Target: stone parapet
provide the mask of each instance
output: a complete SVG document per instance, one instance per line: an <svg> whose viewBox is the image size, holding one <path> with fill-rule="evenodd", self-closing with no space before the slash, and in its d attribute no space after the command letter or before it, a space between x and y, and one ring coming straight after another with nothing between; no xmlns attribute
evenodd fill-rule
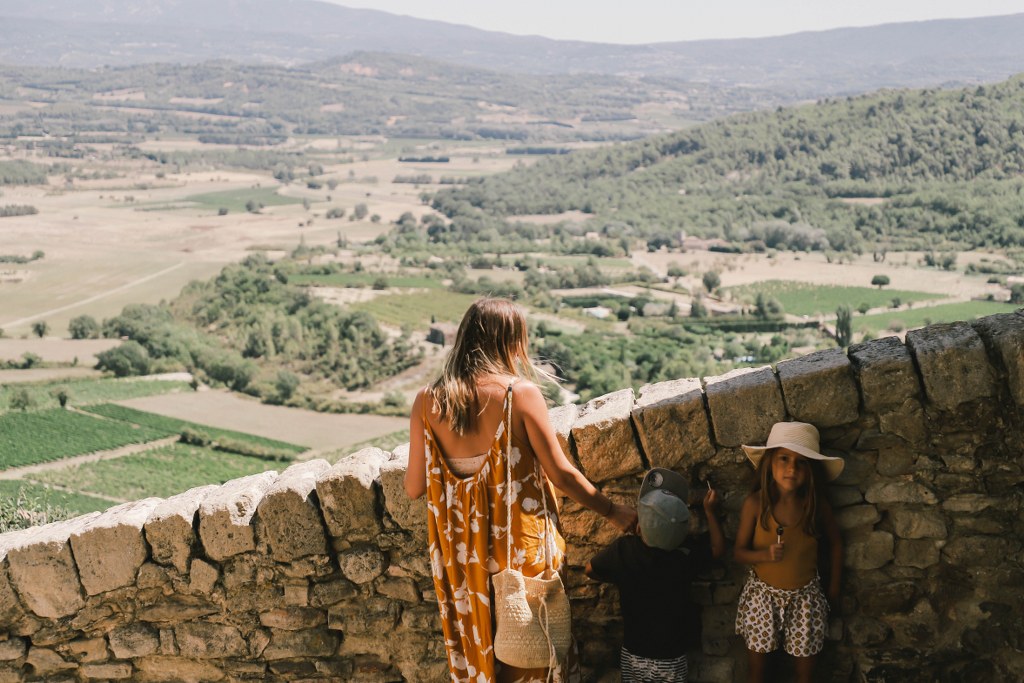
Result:
<svg viewBox="0 0 1024 683"><path fill-rule="evenodd" d="M726 534L731 539L752 472L738 445L763 442L773 422L785 419L809 420L821 431L823 449L846 458L844 475L825 490L845 540L843 592L818 669L831 680L1024 680L1022 594L1013 587L1024 585L1024 498L1024 316L1015 313L910 332L906 343L890 337L762 367L735 371L717 378L672 380L596 398L585 405L557 407L549 416L566 455L616 500L631 501L646 466L664 466L682 473L696 490L712 480L722 495ZM446 678L443 642L426 543L426 505L405 495L408 446L392 451L367 448L332 465L321 460L189 491L164 500L148 499L59 523L0 535L0 681L438 681ZM562 576L571 597L587 675L594 680L614 680L620 633L614 590L586 579L581 566L617 533L600 516L569 500L560 511L569 554ZM725 559L700 578L692 595L704 614L700 651L691 654L692 681L741 681L747 672L731 620L748 569Z"/></svg>

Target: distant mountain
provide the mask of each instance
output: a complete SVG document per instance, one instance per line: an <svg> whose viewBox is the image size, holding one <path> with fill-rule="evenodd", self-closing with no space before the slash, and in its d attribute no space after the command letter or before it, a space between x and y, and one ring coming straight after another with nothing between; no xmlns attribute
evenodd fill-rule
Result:
<svg viewBox="0 0 1024 683"><path fill-rule="evenodd" d="M657 76L736 87L749 85L786 91L794 97L815 97L862 92L879 88L951 85L999 80L1024 70L1024 14L974 19L941 20L803 33L773 38L703 41L626 46L519 36L306 0L93 0L0 0L0 63L86 67L160 61L191 63L221 58L251 63L295 64L332 58L359 50L417 55L475 67L540 74L588 73Z"/></svg>

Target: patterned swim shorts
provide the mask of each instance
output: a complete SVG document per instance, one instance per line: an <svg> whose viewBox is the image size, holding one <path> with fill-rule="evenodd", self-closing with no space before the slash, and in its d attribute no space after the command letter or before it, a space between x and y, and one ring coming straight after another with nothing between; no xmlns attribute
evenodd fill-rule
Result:
<svg viewBox="0 0 1024 683"><path fill-rule="evenodd" d="M781 644L785 652L796 657L808 657L818 654L823 647L828 622L829 608L817 577L799 589L786 590L773 587L765 583L751 573L739 599L735 628L736 632L743 636L748 650L761 653L768 653L778 649Z"/></svg>
<svg viewBox="0 0 1024 683"><path fill-rule="evenodd" d="M686 655L671 659L652 659L635 655L622 646L620 654L621 683L687 683L688 675L688 661Z"/></svg>

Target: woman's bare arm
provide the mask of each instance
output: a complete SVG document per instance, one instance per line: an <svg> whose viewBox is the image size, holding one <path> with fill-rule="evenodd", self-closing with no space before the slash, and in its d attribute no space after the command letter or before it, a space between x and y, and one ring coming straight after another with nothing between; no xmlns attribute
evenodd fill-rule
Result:
<svg viewBox="0 0 1024 683"><path fill-rule="evenodd" d="M637 520L636 510L632 506L615 503L596 488L568 459L563 452L548 418L548 410L539 388L532 383L522 382L514 386L513 393L517 413L521 415L529 443L540 463L545 474L558 489L568 495L571 499L603 516L619 529L626 532L635 531Z"/></svg>
<svg viewBox="0 0 1024 683"><path fill-rule="evenodd" d="M410 419L410 438L408 463L404 481L406 493L412 499L420 498L426 490L425 450L424 427L422 420L423 410L424 392L420 391L416 396L412 407Z"/></svg>

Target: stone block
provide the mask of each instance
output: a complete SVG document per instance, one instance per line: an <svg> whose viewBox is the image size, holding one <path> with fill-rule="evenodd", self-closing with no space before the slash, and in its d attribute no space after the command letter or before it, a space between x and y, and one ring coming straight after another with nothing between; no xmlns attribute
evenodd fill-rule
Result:
<svg viewBox="0 0 1024 683"><path fill-rule="evenodd" d="M927 400L941 410L953 410L960 404L995 395L996 389L994 372L990 366L984 344L976 331L966 322L934 325L907 333L907 345L913 354L920 370Z"/></svg>
<svg viewBox="0 0 1024 683"><path fill-rule="evenodd" d="M329 534L343 544L361 541L370 541L381 531L381 521L376 514L377 500L377 482L382 465L390 460L389 454L378 448L371 447L359 451L341 460L320 476L316 486L321 508Z"/></svg>
<svg viewBox="0 0 1024 683"><path fill-rule="evenodd" d="M109 509L71 535L70 542L81 581L87 595L94 595L134 584L139 570L147 558L148 553L143 532L143 528L152 511L163 500L158 498L148 498L143 500L123 504Z"/></svg>
<svg viewBox="0 0 1024 683"><path fill-rule="evenodd" d="M928 539L914 540L905 540L899 539L896 543L894 558L896 565L921 569L925 569L939 563L941 542Z"/></svg>
<svg viewBox="0 0 1024 683"><path fill-rule="evenodd" d="M294 606L303 607L309 605L309 585L307 581L303 580L299 581L287 581L283 583L284 599L284 603L289 606Z"/></svg>
<svg viewBox="0 0 1024 683"><path fill-rule="evenodd" d="M883 531L872 531L865 533L852 534L847 541L844 556L845 566L856 571L862 571L880 568L893 560L894 556L894 539L891 534Z"/></svg>
<svg viewBox="0 0 1024 683"><path fill-rule="evenodd" d="M420 592L415 582L411 578L390 577L386 577L377 583L376 587L379 594L400 601L413 604L419 603L421 599Z"/></svg>
<svg viewBox="0 0 1024 683"><path fill-rule="evenodd" d="M631 416L634 401L633 392L630 388L595 398L582 407L571 431L581 469L591 481L601 482L639 472L644 468L639 448L634 437Z"/></svg>
<svg viewBox="0 0 1024 683"><path fill-rule="evenodd" d="M570 442L572 429L579 414L579 407L574 404L569 404L550 409L548 414L550 423L555 433L564 454L572 461L573 457Z"/></svg>
<svg viewBox="0 0 1024 683"><path fill-rule="evenodd" d="M710 436L710 422L705 408L703 390L699 379L680 379L642 386L632 412L632 417L644 452L651 466L682 470L705 461L716 452Z"/></svg>
<svg viewBox="0 0 1024 683"><path fill-rule="evenodd" d="M263 652L263 657L268 660L276 660L294 658L306 658L329 657L335 654L338 644L338 637L328 629L319 628L296 631L286 630L271 630L271 641Z"/></svg>
<svg viewBox="0 0 1024 683"><path fill-rule="evenodd" d="M79 671L82 677L88 680L120 680L131 679L133 672L133 668L130 662L112 662L110 663L102 663L86 664L82 665Z"/></svg>
<svg viewBox="0 0 1024 683"><path fill-rule="evenodd" d="M899 338L891 336L863 343L851 345L848 353L857 379L859 383L865 408L873 413L883 413L894 406L902 405L907 400L920 401L921 397L920 382L910 353Z"/></svg>
<svg viewBox="0 0 1024 683"><path fill-rule="evenodd" d="M427 515L426 496L422 496L414 500L409 499L405 491L404 479L408 464L408 457L407 453L401 458L393 458L381 465L379 477L384 497L384 508L398 526L415 534L422 538L426 538Z"/></svg>
<svg viewBox="0 0 1024 683"><path fill-rule="evenodd" d="M199 507L207 495L218 489L218 485L208 485L191 489L183 493L170 497L154 508L144 526L146 539L150 546L153 560L161 564L174 566L183 575L188 571L190 555L197 539L194 530L194 524Z"/></svg>
<svg viewBox="0 0 1024 683"><path fill-rule="evenodd" d="M946 522L942 515L933 510L919 510L907 508L890 510L890 517L896 537L906 539L943 539L948 536Z"/></svg>
<svg viewBox="0 0 1024 683"><path fill-rule="evenodd" d="M295 464L285 470L271 485L257 507L257 513L264 526L271 557L279 562L289 562L309 555L326 554L328 550L323 522L315 496L317 479L330 468L330 464L320 458Z"/></svg>
<svg viewBox="0 0 1024 683"><path fill-rule="evenodd" d="M24 609L12 587L7 567L6 561L0 561L0 628L8 629L9 625L18 622L26 616Z"/></svg>
<svg viewBox="0 0 1024 683"><path fill-rule="evenodd" d="M33 669L35 676L48 680L52 679L55 675L78 668L76 663L67 661L56 652L47 648L31 647L24 663Z"/></svg>
<svg viewBox="0 0 1024 683"><path fill-rule="evenodd" d="M192 659L217 659L229 657L242 657L248 654L247 643L235 626L199 621L193 621L174 626L175 640L181 656Z"/></svg>
<svg viewBox="0 0 1024 683"><path fill-rule="evenodd" d="M897 480L880 482L869 487L865 494L865 498L869 503L882 504L904 503L909 504L933 504L937 503L937 498L933 492L922 484L908 480Z"/></svg>
<svg viewBox="0 0 1024 683"><path fill-rule="evenodd" d="M80 578L72 555L70 537L100 514L93 513L62 522L57 522L27 530L24 534L13 535L7 542L6 553L9 577L13 586L27 607L38 616L44 618L60 618L76 613L85 606Z"/></svg>
<svg viewBox="0 0 1024 683"><path fill-rule="evenodd" d="M100 637L94 638L83 638L74 640L70 642L63 649L77 661L82 662L99 662L106 661L108 657L107 643L105 639Z"/></svg>
<svg viewBox="0 0 1024 683"><path fill-rule="evenodd" d="M113 630L108 635L109 646L111 651L117 659L129 659L146 656L157 652L159 645L159 636L157 630L144 623L134 623Z"/></svg>
<svg viewBox="0 0 1024 683"><path fill-rule="evenodd" d="M840 348L811 353L801 357L777 363L777 371L786 408L791 419L810 423L822 428L837 426L853 422L858 418L860 399L853 375L851 362Z"/></svg>
<svg viewBox="0 0 1024 683"><path fill-rule="evenodd" d="M785 420L785 407L777 378L771 367L741 368L714 378L707 378L705 392L716 442L721 446L735 447L745 444L764 444L773 423Z"/></svg>
<svg viewBox="0 0 1024 683"><path fill-rule="evenodd" d="M1011 395L1018 406L1024 405L1024 317L1018 313L1009 313L989 316L975 321L972 325L993 355L1000 360L1005 371Z"/></svg>
<svg viewBox="0 0 1024 683"><path fill-rule="evenodd" d="M851 505L851 506L840 508L835 511L835 519L840 528L846 530L868 526L872 526L881 520L881 516L877 508L873 505Z"/></svg>
<svg viewBox="0 0 1024 683"><path fill-rule="evenodd" d="M278 476L276 472L268 471L228 482L206 496L199 507L199 535L206 553L211 559L220 562L238 554L255 550L255 536L251 521L258 505Z"/></svg>
<svg viewBox="0 0 1024 683"><path fill-rule="evenodd" d="M1019 551L1021 543L999 536L970 536L954 538L948 541L942 550L942 555L945 561L953 565L971 567L973 572L976 567L988 567L1000 565L1004 562L1011 551Z"/></svg>
<svg viewBox="0 0 1024 683"><path fill-rule="evenodd" d="M197 558L192 561L190 566L189 579L189 589L195 592L210 595L219 577L219 570L213 565L201 559Z"/></svg>
<svg viewBox="0 0 1024 683"><path fill-rule="evenodd" d="M875 619L861 616L853 616L848 619L847 631L851 644L858 647L871 647L879 645L885 642L891 634L891 629L884 623Z"/></svg>
<svg viewBox="0 0 1024 683"><path fill-rule="evenodd" d="M387 566L384 554L374 546L363 545L338 553L338 561L341 572L346 578L357 584L364 584L383 574Z"/></svg>
<svg viewBox="0 0 1024 683"><path fill-rule="evenodd" d="M268 628L293 631L310 629L325 624L327 620L326 612L321 609L289 607L270 610L259 615L260 624Z"/></svg>
<svg viewBox="0 0 1024 683"><path fill-rule="evenodd" d="M222 670L210 662L191 660L175 656L152 656L137 660L135 664L140 675L139 679L147 682L172 683L206 683L224 680L225 676Z"/></svg>
<svg viewBox="0 0 1024 683"><path fill-rule="evenodd" d="M338 579L314 584L311 590L310 605L314 607L321 607L333 605L347 601L358 595L359 591L355 584L345 579Z"/></svg>
<svg viewBox="0 0 1024 683"><path fill-rule="evenodd" d="M27 650L26 640L15 637L4 641L0 641L0 661L10 661L19 659L25 655Z"/></svg>

